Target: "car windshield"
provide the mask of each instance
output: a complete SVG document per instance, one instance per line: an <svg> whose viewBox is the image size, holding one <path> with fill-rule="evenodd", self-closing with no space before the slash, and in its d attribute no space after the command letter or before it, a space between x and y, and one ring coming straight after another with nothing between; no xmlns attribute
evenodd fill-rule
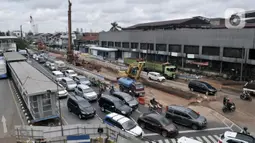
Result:
<svg viewBox="0 0 255 143"><path fill-rule="evenodd" d="M67 80L67 84L77 84L72 80L68 81Z"/></svg>
<svg viewBox="0 0 255 143"><path fill-rule="evenodd" d="M79 101L78 103L80 104L82 109L88 108L92 106L91 105L88 101Z"/></svg>
<svg viewBox="0 0 255 143"><path fill-rule="evenodd" d="M159 122L162 124L160 125L167 126L171 123L169 120L162 116L163 117L159 118Z"/></svg>
<svg viewBox="0 0 255 143"><path fill-rule="evenodd" d="M188 114L193 118L195 119L199 118L200 115L196 112L192 110L190 110Z"/></svg>
<svg viewBox="0 0 255 143"><path fill-rule="evenodd" d="M126 102L133 100L133 97L128 95L129 96L125 96L124 99Z"/></svg>
<svg viewBox="0 0 255 143"><path fill-rule="evenodd" d="M205 82L203 83L209 88L213 88L211 85Z"/></svg>
<svg viewBox="0 0 255 143"><path fill-rule="evenodd" d="M137 84L135 85L136 89L140 89L144 88L143 84Z"/></svg>
<svg viewBox="0 0 255 143"><path fill-rule="evenodd" d="M120 107L124 105L125 104L121 101L115 101L114 103L115 107Z"/></svg>
<svg viewBox="0 0 255 143"><path fill-rule="evenodd" d="M88 79L84 77L85 78L80 78L80 81L88 81Z"/></svg>
<svg viewBox="0 0 255 143"><path fill-rule="evenodd" d="M77 74L73 71L69 71L69 74Z"/></svg>
<svg viewBox="0 0 255 143"><path fill-rule="evenodd" d="M63 74L57 74L56 77L63 77Z"/></svg>
<svg viewBox="0 0 255 143"><path fill-rule="evenodd" d="M89 93L94 92L93 89L89 88L85 89L83 89L84 94L85 93Z"/></svg>
<svg viewBox="0 0 255 143"><path fill-rule="evenodd" d="M122 124L122 127L126 130L130 130L136 127L136 123L134 121L130 120L127 121Z"/></svg>

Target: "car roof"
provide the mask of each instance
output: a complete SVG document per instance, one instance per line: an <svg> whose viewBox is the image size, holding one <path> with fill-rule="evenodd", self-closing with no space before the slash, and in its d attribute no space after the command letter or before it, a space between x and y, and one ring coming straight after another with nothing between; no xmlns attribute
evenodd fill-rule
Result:
<svg viewBox="0 0 255 143"><path fill-rule="evenodd" d="M91 87L88 86L83 84L79 84L77 87L79 87L83 89L87 89Z"/></svg>
<svg viewBox="0 0 255 143"><path fill-rule="evenodd" d="M130 119L122 115L115 113L111 113L107 115L106 114L106 118L110 118L119 123L122 124L130 120Z"/></svg>
<svg viewBox="0 0 255 143"><path fill-rule="evenodd" d="M159 74L161 73L155 72L150 72L149 73L155 74Z"/></svg>
<svg viewBox="0 0 255 143"><path fill-rule="evenodd" d="M68 77L64 77L61 79L65 79L67 81L71 81L74 80Z"/></svg>
<svg viewBox="0 0 255 143"><path fill-rule="evenodd" d="M158 119L160 115L159 115L155 113L151 113L144 116L149 117L150 117L157 120Z"/></svg>
<svg viewBox="0 0 255 143"><path fill-rule="evenodd" d="M235 132L230 131L226 131L224 134L224 136L229 138L233 138L246 141L247 142L255 142L255 138L249 135Z"/></svg>
<svg viewBox="0 0 255 143"><path fill-rule="evenodd" d="M123 98L128 97L132 96L131 95L127 93L118 91L114 92L114 94L116 94L123 97Z"/></svg>
<svg viewBox="0 0 255 143"><path fill-rule="evenodd" d="M177 105L170 105L169 107L168 105L168 110L170 108L176 110L187 113L187 112L192 111L194 110L191 109L183 106Z"/></svg>
<svg viewBox="0 0 255 143"><path fill-rule="evenodd" d="M104 95L100 98L105 98L110 100L113 101L118 101L120 100L116 97L108 95Z"/></svg>
<svg viewBox="0 0 255 143"><path fill-rule="evenodd" d="M74 77L81 78L88 78L86 76L78 75Z"/></svg>
<svg viewBox="0 0 255 143"><path fill-rule="evenodd" d="M52 73L57 74L64 74L60 71L52 71Z"/></svg>
<svg viewBox="0 0 255 143"><path fill-rule="evenodd" d="M74 72L74 70L65 70L69 72Z"/></svg>

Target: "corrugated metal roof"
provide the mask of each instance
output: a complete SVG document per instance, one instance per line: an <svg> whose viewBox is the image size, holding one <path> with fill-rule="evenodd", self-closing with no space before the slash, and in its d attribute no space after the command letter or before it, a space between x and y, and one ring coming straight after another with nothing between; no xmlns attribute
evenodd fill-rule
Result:
<svg viewBox="0 0 255 143"><path fill-rule="evenodd" d="M17 37L15 36L0 36L0 39L17 39Z"/></svg>
<svg viewBox="0 0 255 143"><path fill-rule="evenodd" d="M7 62L22 61L26 60L26 57L25 57L19 53L17 52L8 52L4 53L4 56Z"/></svg>
<svg viewBox="0 0 255 143"><path fill-rule="evenodd" d="M27 96L42 94L47 92L47 90L51 90L52 92L56 92L57 90L57 84L56 84L51 80L39 71L26 62L22 61L23 62L14 62L10 63L11 69L15 71L16 74L27 93Z"/></svg>

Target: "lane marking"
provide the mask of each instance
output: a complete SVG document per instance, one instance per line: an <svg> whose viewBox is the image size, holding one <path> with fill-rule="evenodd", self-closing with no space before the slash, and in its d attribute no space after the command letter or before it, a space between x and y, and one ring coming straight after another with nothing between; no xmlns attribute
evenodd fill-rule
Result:
<svg viewBox="0 0 255 143"><path fill-rule="evenodd" d="M217 135L213 135L218 141L220 138L221 137Z"/></svg>
<svg viewBox="0 0 255 143"><path fill-rule="evenodd" d="M103 123L103 119L101 117L100 118L98 114L95 114L98 119Z"/></svg>
<svg viewBox="0 0 255 143"><path fill-rule="evenodd" d="M203 140L199 137L195 137L197 140L203 142Z"/></svg>
<svg viewBox="0 0 255 143"><path fill-rule="evenodd" d="M155 136L160 134L154 133L147 133L149 134L144 134L144 136Z"/></svg>
<svg viewBox="0 0 255 143"><path fill-rule="evenodd" d="M203 136L202 137L205 141L206 143L210 143L212 142L208 140L207 137Z"/></svg>
<svg viewBox="0 0 255 143"><path fill-rule="evenodd" d="M224 130L231 129L228 127L220 127L216 128L210 128L202 130L189 130L183 131L179 131L180 134L185 133L194 133L198 132L211 131Z"/></svg>
<svg viewBox="0 0 255 143"><path fill-rule="evenodd" d="M170 143L168 139L163 140L166 142L164 143Z"/></svg>
<svg viewBox="0 0 255 143"><path fill-rule="evenodd" d="M138 109L134 111L140 114L143 114L138 110Z"/></svg>
<svg viewBox="0 0 255 143"><path fill-rule="evenodd" d="M163 143L163 141L161 140L156 141L159 143Z"/></svg>
<svg viewBox="0 0 255 143"><path fill-rule="evenodd" d="M208 137L212 142L213 140L213 143L217 143L217 142L210 134ZM217 137L217 139L218 139L218 138Z"/></svg>
<svg viewBox="0 0 255 143"><path fill-rule="evenodd" d="M22 123L22 125L25 125L22 117L20 112L18 111L20 111L15 99L13 90L10 84L9 79L7 81L10 88L10 89L12 96L13 99L16 106L16 108Z"/></svg>
<svg viewBox="0 0 255 143"><path fill-rule="evenodd" d="M176 143L176 139L171 139L171 141L172 143Z"/></svg>

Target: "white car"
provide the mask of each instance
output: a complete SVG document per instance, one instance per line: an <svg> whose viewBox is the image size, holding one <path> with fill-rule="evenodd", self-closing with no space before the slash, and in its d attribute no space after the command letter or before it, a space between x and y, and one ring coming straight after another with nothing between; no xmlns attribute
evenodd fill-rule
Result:
<svg viewBox="0 0 255 143"><path fill-rule="evenodd" d="M115 113L111 113L107 115L106 114L104 121L104 123L108 124L108 125L116 127L136 137L138 137L142 138L144 134L144 133L140 126L138 126L136 122L122 115Z"/></svg>
<svg viewBox="0 0 255 143"><path fill-rule="evenodd" d="M58 81L62 81L61 80L64 76L64 74L62 72L58 71L52 71L53 76L54 74L55 80L55 81L60 82Z"/></svg>
<svg viewBox="0 0 255 143"><path fill-rule="evenodd" d="M179 138L177 142L178 143L201 143L203 142L197 141L197 140L186 137L182 136L184 137Z"/></svg>
<svg viewBox="0 0 255 143"><path fill-rule="evenodd" d="M48 67L49 67L49 69L53 71L54 70L56 70L56 67L54 63L50 63Z"/></svg>
<svg viewBox="0 0 255 143"><path fill-rule="evenodd" d="M154 72L150 72L148 73L148 77L150 80L154 80L162 82L163 81L167 79L163 76L159 74L161 73Z"/></svg>
<svg viewBox="0 0 255 143"><path fill-rule="evenodd" d="M74 70L65 70L64 73L65 76L71 78L72 80L74 76L77 76L77 73L74 72Z"/></svg>
<svg viewBox="0 0 255 143"><path fill-rule="evenodd" d="M249 135L244 134L236 132L228 131L227 131L222 135L221 136L218 142L219 143L253 143L255 142L255 138Z"/></svg>
<svg viewBox="0 0 255 143"><path fill-rule="evenodd" d="M58 98L64 98L68 96L68 93L66 89L65 91L65 88L61 85L59 83L58 87L59 85L58 94Z"/></svg>
<svg viewBox="0 0 255 143"><path fill-rule="evenodd" d="M88 100L89 101L93 101L97 100L97 96L98 97L96 92L91 88L87 85L81 84L80 84L74 89L76 90L74 90L77 95L82 97Z"/></svg>

